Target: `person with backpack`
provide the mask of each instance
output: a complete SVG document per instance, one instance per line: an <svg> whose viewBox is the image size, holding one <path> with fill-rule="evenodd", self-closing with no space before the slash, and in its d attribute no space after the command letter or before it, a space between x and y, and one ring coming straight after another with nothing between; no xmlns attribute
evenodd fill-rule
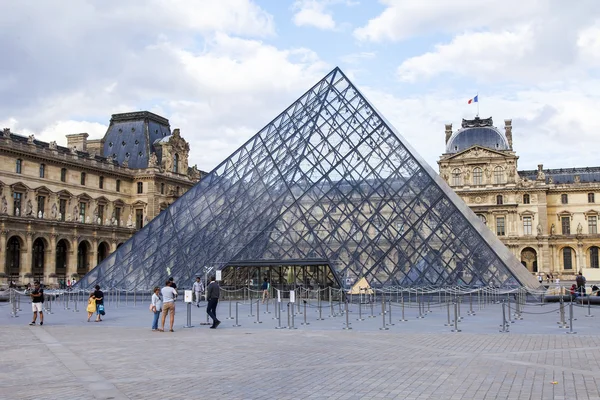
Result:
<svg viewBox="0 0 600 400"><path fill-rule="evenodd" d="M586 280L586 279L582 274L580 271L576 278L577 290L580 296L585 296L586 294L585 286Z"/></svg>
<svg viewBox="0 0 600 400"><path fill-rule="evenodd" d="M36 322L38 311L40 316L40 326L43 325L44 320L43 315L43 307L44 295L43 290L40 286L40 282L35 280L34 284L34 288L30 294L32 301L33 321L28 325L36 325Z"/></svg>
<svg viewBox="0 0 600 400"><path fill-rule="evenodd" d="M102 321L101 316L106 314L105 313L103 301L103 293L100 289L100 285L95 285L95 288L94 295L96 307L97 317L95 321L95 322L99 322Z"/></svg>

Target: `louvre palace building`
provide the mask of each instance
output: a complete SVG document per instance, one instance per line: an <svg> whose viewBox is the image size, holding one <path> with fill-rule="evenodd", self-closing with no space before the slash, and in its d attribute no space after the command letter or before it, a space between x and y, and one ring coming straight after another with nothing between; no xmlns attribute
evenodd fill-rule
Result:
<svg viewBox="0 0 600 400"><path fill-rule="evenodd" d="M461 128L453 132L451 123L445 126L446 151L438 161L440 175L532 274L552 274L555 278L574 279L574 275L580 271L589 279L600 280L599 257L600 236L598 230L598 217L600 210L600 167L580 168L544 169L540 163L537 170L518 170L518 157L513 148L512 120L504 120L504 132L493 126L492 118L482 119L477 117L472 120L463 120Z"/></svg>
<svg viewBox="0 0 600 400"><path fill-rule="evenodd" d="M5 129L0 133L0 256L0 283L13 282L23 284L38 279L51 286L62 285L68 280L82 277L203 177L205 173L188 164L189 145L180 134L179 128L171 131L169 120L149 112L135 112L113 115L104 138L89 140L87 132L67 135L67 147L60 146L54 141L48 143L37 140L33 135L26 137Z"/></svg>

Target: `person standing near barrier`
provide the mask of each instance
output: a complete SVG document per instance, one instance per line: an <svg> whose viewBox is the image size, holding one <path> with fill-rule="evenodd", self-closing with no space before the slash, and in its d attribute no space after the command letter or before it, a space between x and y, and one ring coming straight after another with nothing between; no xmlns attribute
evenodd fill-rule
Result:
<svg viewBox="0 0 600 400"><path fill-rule="evenodd" d="M35 325L37 317L38 311L40 316L40 326L43 325L43 303L44 295L43 290L40 286L40 282L35 280L34 284L34 288L30 295L32 301L33 321L28 325Z"/></svg>
<svg viewBox="0 0 600 400"><path fill-rule="evenodd" d="M577 290L580 296L585 296L586 294L585 285L586 283L586 279L580 271L576 278Z"/></svg>
<svg viewBox="0 0 600 400"><path fill-rule="evenodd" d="M220 289L219 285L216 281L216 277L212 276L210 279L210 283L207 287L206 291L207 305L207 314L213 319L213 325L209 328L216 329L221 322L217 319L216 314L216 310L218 303L220 295Z"/></svg>
<svg viewBox="0 0 600 400"><path fill-rule="evenodd" d="M159 287L154 287L151 303L150 309L153 313L152 331L158 331L158 323L160 315L162 311L162 301L160 295L161 291Z"/></svg>
<svg viewBox="0 0 600 400"><path fill-rule="evenodd" d="M200 277L196 277L196 280L193 285L193 289L195 296L196 304L199 309L199 304L201 300L202 293L204 292L204 286L202 282Z"/></svg>
<svg viewBox="0 0 600 400"><path fill-rule="evenodd" d="M267 277L265 277L263 283L261 287L263 293L262 294L262 303L264 304L267 299L268 301L269 297L269 293L270 285Z"/></svg>
<svg viewBox="0 0 600 400"><path fill-rule="evenodd" d="M94 295L94 292L91 292L88 299L88 304L86 310L88 314L88 317L87 322L90 322L90 320L92 316L96 310L96 303Z"/></svg>
<svg viewBox="0 0 600 400"><path fill-rule="evenodd" d="M170 314L170 328L169 332L174 332L173 327L174 323L175 311L175 299L177 295L177 291L172 287L172 280L167 280L164 287L161 290L162 297L163 303L162 309L163 313L161 321L161 329L157 330L164 333L164 327L166 319L166 316Z"/></svg>
<svg viewBox="0 0 600 400"><path fill-rule="evenodd" d="M105 313L104 309L103 298L103 293L100 289L100 285L96 285L95 287L94 296L96 305L96 309L97 317L95 321L95 322L99 322L102 321L101 316Z"/></svg>

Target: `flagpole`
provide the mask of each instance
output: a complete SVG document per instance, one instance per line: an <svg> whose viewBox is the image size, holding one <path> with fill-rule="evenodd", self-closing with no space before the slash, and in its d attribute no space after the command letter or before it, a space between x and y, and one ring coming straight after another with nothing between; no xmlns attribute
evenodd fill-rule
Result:
<svg viewBox="0 0 600 400"><path fill-rule="evenodd" d="M477 117L479 117L479 106L478 91L477 94Z"/></svg>

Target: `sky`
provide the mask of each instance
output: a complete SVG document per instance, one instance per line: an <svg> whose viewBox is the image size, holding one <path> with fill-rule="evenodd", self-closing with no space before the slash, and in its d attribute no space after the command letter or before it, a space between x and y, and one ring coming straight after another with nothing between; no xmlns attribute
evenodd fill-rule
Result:
<svg viewBox="0 0 600 400"><path fill-rule="evenodd" d="M65 134L88 132L91 139L102 138L114 113L148 110L168 118L172 128L179 128L191 147L190 164L209 172L337 65L433 168L445 148L444 124L451 123L456 130L463 118L474 118L478 107L467 102L478 93L480 117L493 117L494 125L502 129L505 119L513 119L513 147L519 157L519 169L552 168L600 166L600 119L595 113L600 111L600 0L579 0L573 4L563 0L253 0L44 0L0 1L0 125L22 135L34 134L36 139L66 144Z"/></svg>

